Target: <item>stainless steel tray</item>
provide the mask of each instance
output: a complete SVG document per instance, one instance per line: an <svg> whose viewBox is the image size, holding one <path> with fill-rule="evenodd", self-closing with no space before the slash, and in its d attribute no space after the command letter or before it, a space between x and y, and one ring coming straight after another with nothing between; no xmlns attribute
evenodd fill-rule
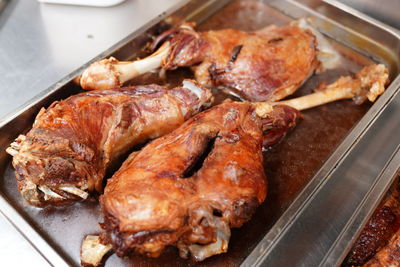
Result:
<svg viewBox="0 0 400 267"><path fill-rule="evenodd" d="M343 10L318 1L263 1L267 6L261 8L260 4L244 0L239 2L250 6L235 15L229 7L233 1L224 0L184 1L146 25L91 61L92 62L111 55L124 60L144 55L143 47L156 34L165 27L166 22L183 20L196 21L201 29L231 27L249 30L271 23L284 24L294 18L313 17L320 30L332 39L332 43L347 59L340 72L331 72L323 76L314 77L301 89L303 93L315 86L318 81L335 78L339 75L354 71L362 65L368 64L373 60L385 63L390 69L392 84L373 106L355 107L346 103L337 103L305 113L306 118L290 136L267 155L266 164L289 158L280 151L296 148L302 133L312 132L306 129L310 119L317 118L322 114L328 117L320 118L327 128L320 131L338 131L328 150L317 146L319 161L307 167L312 170L302 175L306 178L284 199L277 197L281 192L275 186L284 188L285 181L276 176L295 178L283 172L284 168L295 168L291 162L280 163L267 173L271 181L270 196L250 222L238 230L234 231L228 253L210 258L199 265L261 265L266 259L271 266L318 265L334 245L344 227L375 183L381 179L380 173L400 142L400 136L392 135L400 126L396 118L400 115L398 94L400 61L399 57L400 37L380 24L348 9ZM71 207L53 210L41 210L27 206L18 194L13 170L10 166L10 157L3 151L19 133L28 131L38 110L56 100L65 98L80 91L72 81L90 62L40 94L0 123L0 174L0 210L53 266L79 265L79 248L83 235L101 230L96 226L100 220L97 202L79 203ZM194 265L194 263L179 259L176 253L170 249L159 259L148 259L137 256L133 262L139 265L168 265L173 266ZM329 120L340 121L335 116L347 113L356 114L344 127L329 127ZM133 263L113 256L107 261L106 266L129 265ZM189 75L184 69L169 75L171 85L180 81L173 77ZM147 83L159 80L150 75L137 79L134 83ZM249 21L245 26L242 21ZM314 140L319 144L324 142Z"/></svg>
<svg viewBox="0 0 400 267"><path fill-rule="evenodd" d="M353 214L343 230L341 234L324 259L323 265L327 266L340 265L348 254L366 224L375 211L379 204L390 189L394 190L392 186L398 186L398 181L400 173L400 147L397 147L395 154L391 158L375 183L371 188L366 196L358 208Z"/></svg>

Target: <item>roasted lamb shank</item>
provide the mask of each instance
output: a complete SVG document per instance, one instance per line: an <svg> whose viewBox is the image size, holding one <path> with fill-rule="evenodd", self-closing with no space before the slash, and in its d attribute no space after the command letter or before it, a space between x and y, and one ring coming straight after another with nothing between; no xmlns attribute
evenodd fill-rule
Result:
<svg viewBox="0 0 400 267"><path fill-rule="evenodd" d="M254 32L246 32L230 29L214 31L196 32L189 22L161 34L153 44L154 48L162 44L158 51L146 59L133 62L120 62L114 58L106 59L92 64L83 74L79 80L83 89L101 89L120 86L126 81L155 68L161 67L166 70L172 70L181 67L192 67L197 81L203 85L210 87L222 86L241 98L253 101L277 101L293 93L315 70L320 65L317 56L317 39L310 29L304 29L296 25L292 25L280 27L273 25Z"/></svg>
<svg viewBox="0 0 400 267"><path fill-rule="evenodd" d="M193 82L185 81L183 87L168 91L163 87L154 85L130 87L79 94L62 101L53 103L47 110L43 109L38 115L32 129L25 135L20 135L6 151L12 155L19 188L24 198L32 205L41 206L48 204L58 205L87 198L90 191L101 191L103 177L108 167L133 146L144 142L148 139L156 138L175 129L186 119L199 111L201 107L210 105L211 94L208 90L198 86ZM387 69L382 65L373 65L363 69L354 77L342 77L335 83L316 93L297 99L293 99L282 103L300 109L340 99L357 97L362 99L367 97L373 102L375 97L383 92L387 77ZM276 132L286 133L284 122L282 128L268 134L278 136Z"/></svg>
<svg viewBox="0 0 400 267"><path fill-rule="evenodd" d="M147 140L156 138L170 132L210 103L212 96L210 91L201 87L189 80L185 80L182 87L178 87L171 90L157 85L137 86L83 93L68 98L68 99L53 103L49 108L41 110L37 116L32 128L26 135L20 135L6 151L13 156L13 165L16 170L18 185L23 197L32 205L41 206L48 203L57 205L87 198L89 192L102 191L102 184L107 168L114 164L120 157L135 145L143 143Z"/></svg>
<svg viewBox="0 0 400 267"><path fill-rule="evenodd" d="M182 258L190 256L199 261L216 254L227 252L231 227L239 227L250 219L255 210L266 198L266 179L262 163L262 147L272 145L280 141L295 124L300 115L299 111L287 105L293 105L304 109L336 100L345 98L366 97L375 101L374 93L381 94L387 81L387 69L382 65L374 65L362 70L358 75L369 73L369 76L345 77L314 94L297 99L287 100L286 104L261 102L226 102L211 108L195 116L171 133L151 142L139 152L132 153L120 169L108 182L100 201L104 218L102 226L107 232L100 237L88 236L83 243L82 260L84 264L97 265L103 254L112 248L120 256L129 255L134 252L157 258L167 245L178 246Z"/></svg>
<svg viewBox="0 0 400 267"><path fill-rule="evenodd" d="M292 126L299 115L298 111L287 106L255 106L247 102L232 102L218 105L194 117L172 133L153 141L138 153L132 154L117 173L109 180L100 201L104 217L103 227L109 233L105 239L110 240L118 256L128 255L132 251L156 258L167 245L177 245L183 258L192 255L197 260L202 260L210 256L227 251L231 227L239 227L250 219L255 210L266 198L266 180L262 163L263 128L271 128L276 120L289 121ZM274 116L270 115L273 110Z"/></svg>

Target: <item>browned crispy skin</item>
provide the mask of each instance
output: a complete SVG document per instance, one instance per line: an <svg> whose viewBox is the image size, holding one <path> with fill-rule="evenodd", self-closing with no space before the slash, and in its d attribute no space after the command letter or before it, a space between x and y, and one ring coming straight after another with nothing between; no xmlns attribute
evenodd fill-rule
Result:
<svg viewBox="0 0 400 267"><path fill-rule="evenodd" d="M276 105L272 111L265 116L262 120L264 134L263 139L263 148L267 149L276 144L280 142L286 135L291 130L295 127L297 122L303 116L300 112L289 106L283 105Z"/></svg>
<svg viewBox="0 0 400 267"><path fill-rule="evenodd" d="M282 129L282 121L286 121L292 126L300 113L291 107L276 106L278 120L268 116L263 120L256 115L253 106L247 102L238 103L232 102L218 105L193 117L172 133L153 141L139 152L131 155L121 168L108 182L100 202L104 218L103 228L109 233L105 239L112 243L115 251L120 256L127 255L132 251L156 258L167 245L177 245L183 257L190 252L196 260L201 260L212 255L226 251L230 227L239 227L250 219L255 210L266 198L266 180L262 163L263 130L271 130L274 124ZM222 240L221 248L214 249L202 247Z"/></svg>
<svg viewBox="0 0 400 267"><path fill-rule="evenodd" d="M366 266L390 266L384 264L384 258L388 259L391 257L400 259L400 252L399 247L396 249L390 247L395 245L400 246L400 233L396 233L397 237L392 237L398 241L391 241L389 245L388 243L393 235L399 228L400 224L400 196L399 187L398 185L385 200L381 206L377 209L361 233L360 236L352 248L346 261L346 265L353 265L357 266L362 265L368 261L372 257L373 257ZM384 256L389 253L395 253L391 256ZM382 265L374 265L381 261Z"/></svg>
<svg viewBox="0 0 400 267"><path fill-rule="evenodd" d="M162 35L156 40L155 45L167 39L170 43L170 52L162 67L166 69L174 69L178 67L192 66L197 80L205 86L222 86L245 99L253 101L277 101L293 93L314 71L318 65L316 39L310 31L302 29L294 25L279 27L272 25L256 32L244 32L232 29L228 29L215 31L197 32L188 24L184 24L176 30L170 30Z"/></svg>
<svg viewBox="0 0 400 267"><path fill-rule="evenodd" d="M389 267L387 266L393 267L400 266L400 230L398 230L391 239L389 243L384 247L376 254L367 263L362 266L366 267Z"/></svg>
<svg viewBox="0 0 400 267"><path fill-rule="evenodd" d="M39 206L47 203L60 204L81 199L60 187L73 186L83 191L101 191L103 178L107 169L122 154L126 152L135 145L171 132L187 119L199 111L202 105L210 101L211 93L206 89L198 87L201 94L200 98L188 88L178 87L172 90L156 85L146 85L82 93L52 104L49 108L41 110L37 116L32 128L25 136L21 136L12 144L8 151L13 157L13 164L15 168L19 189L24 197L30 204Z"/></svg>

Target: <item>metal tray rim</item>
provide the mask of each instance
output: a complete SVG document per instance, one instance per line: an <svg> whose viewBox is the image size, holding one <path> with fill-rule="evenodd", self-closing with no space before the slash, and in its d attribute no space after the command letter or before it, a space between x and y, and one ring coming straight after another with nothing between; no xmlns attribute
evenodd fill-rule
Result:
<svg viewBox="0 0 400 267"><path fill-rule="evenodd" d="M399 144L392 156L367 194L357 209L328 253L321 264L321 266L339 266L347 255L355 239L361 231L376 208L393 182L400 167L400 144Z"/></svg>
<svg viewBox="0 0 400 267"><path fill-rule="evenodd" d="M400 31L387 24L380 21L368 15L361 12L356 9L345 4L337 0L322 0L322 1L331 5L346 12L350 13L356 17L360 18L369 22L369 23L378 27L384 28L385 30L389 32L393 35L399 38L400 38Z"/></svg>
<svg viewBox="0 0 400 267"><path fill-rule="evenodd" d="M351 146L362 136L363 131L372 123L379 112L390 100L396 89L394 84L400 84L400 78L398 75L396 79L387 90L390 94L386 93L386 98L381 97L364 116L361 121L356 124L356 126L348 135L317 173L300 193L274 226L279 226L284 216L288 214L310 188L317 176L322 172L327 172L328 166L332 166L331 171L340 163L340 160L344 158L347 151L351 150ZM66 76L56 83L40 93L14 111L8 114L0 120L0 129L24 112L69 82L83 71L91 63L104 57L126 44L131 40L175 11L181 8L192 1L190 0L182 0L162 14L155 18L138 29L76 70ZM64 265L70 265L59 254L55 249L49 246L46 241L10 204L5 196L0 191L0 211L23 235L43 257L53 265L59 266ZM303 204L307 204L312 195L322 186L323 179L318 185L312 189L311 194ZM400 40L400 35L385 27L385 25L376 25L381 29L389 32ZM248 265L248 260L252 254L250 254L242 265ZM22 233L21 228L29 230L27 234ZM219 0L208 0L207 3L213 3ZM257 250L263 240L252 251ZM375 114L374 118L368 118L369 116ZM267 233L264 238L265 239L269 233ZM356 133L359 133L357 138ZM352 144L350 140L354 141Z"/></svg>
<svg viewBox="0 0 400 267"><path fill-rule="evenodd" d="M346 137L308 183L274 225L274 229L279 229L279 232L269 231L258 244L240 266L262 266L265 258L268 252L292 224L287 222L293 222L303 210L313 199L313 197L325 183L332 172L345 160L346 156L362 137L369 127L376 119L400 89L400 75L399 73L387 89L386 94L381 96L348 134ZM322 0L329 4L338 3L338 8L347 13L363 20L391 34L400 41L400 34L385 24L375 20L368 16L356 10L334 0ZM286 0L298 6L304 5L297 0Z"/></svg>
<svg viewBox="0 0 400 267"><path fill-rule="evenodd" d="M56 91L61 87L72 81L76 77L82 73L89 65L111 54L112 52L117 50L125 45L131 41L132 39L146 31L150 27L155 25L162 20L192 1L193 0L182 0L177 3L148 22L136 30L129 34L127 36L99 54L75 70L68 74L62 78L57 82L40 92L29 100L0 118L0 128L4 127L8 123L36 104L40 101ZM215 2L219 0L208 0L208 2Z"/></svg>
<svg viewBox="0 0 400 267"><path fill-rule="evenodd" d="M271 229L253 250L253 251L245 260L241 266L262 266L263 261L268 252L285 233L290 228L291 224L313 200L315 195L324 185L329 179L328 178L345 159L347 155L363 136L364 134L382 112L393 97L400 89L400 75L399 74L386 91L393 91L391 95L387 95L386 99L380 98L370 109L345 138L319 170L308 183L274 225L274 228L279 229L280 232L274 233ZM367 118L369 114L372 118ZM376 109L379 105L380 109Z"/></svg>
<svg viewBox="0 0 400 267"><path fill-rule="evenodd" d="M61 88L83 72L90 64L103 58L122 47L141 34L149 28L155 25L165 18L181 8L192 0L183 0L173 6L121 40L72 72L64 77L59 81L39 93L31 99L26 102L0 119L0 129L15 119L27 110L36 104ZM50 245L46 240L9 202L6 196L0 191L0 212L46 261L53 266L72 266L65 258L61 256L59 252ZM219 0L209 0L209 2L214 2Z"/></svg>

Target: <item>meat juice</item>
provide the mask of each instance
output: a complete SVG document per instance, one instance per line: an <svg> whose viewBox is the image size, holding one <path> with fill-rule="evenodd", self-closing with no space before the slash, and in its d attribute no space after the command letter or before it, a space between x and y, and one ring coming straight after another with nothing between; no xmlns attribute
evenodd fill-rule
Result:
<svg viewBox="0 0 400 267"><path fill-rule="evenodd" d="M159 258L153 259L138 255L130 259L122 259L113 254L106 262L105 266L180 266L238 266L249 254L262 238L272 227L296 197L353 127L369 109L370 104L356 105L351 101L346 100L332 103L302 112L304 117L293 130L279 143L264 153L264 169L267 175L268 182L267 199L258 209L251 220L238 229L232 229L232 234L229 246L228 253L214 256L199 263L193 262L179 258L176 248L168 248ZM25 205L17 189L13 167L9 164L6 170L5 177L12 177L3 183L3 192L14 202L32 219L32 223L39 229L48 234L47 238L53 245L63 251L65 256L78 266L81 241L85 235L100 232L98 224L101 220L99 208L96 198L67 207L55 209L39 209ZM228 28L250 31L259 29L270 24L285 25L292 20L278 11L256 1L244 0L232 2L197 27L198 30L214 30ZM330 83L342 76L354 73L366 65L373 63L373 61L333 41L333 46L345 56L339 68L314 75L292 97L308 94L322 82ZM167 83L172 87L180 85L183 78L194 78L189 69L179 69L167 72L167 79L162 81L156 73L144 75L133 80L131 84ZM229 96L219 91L215 96L217 104Z"/></svg>

